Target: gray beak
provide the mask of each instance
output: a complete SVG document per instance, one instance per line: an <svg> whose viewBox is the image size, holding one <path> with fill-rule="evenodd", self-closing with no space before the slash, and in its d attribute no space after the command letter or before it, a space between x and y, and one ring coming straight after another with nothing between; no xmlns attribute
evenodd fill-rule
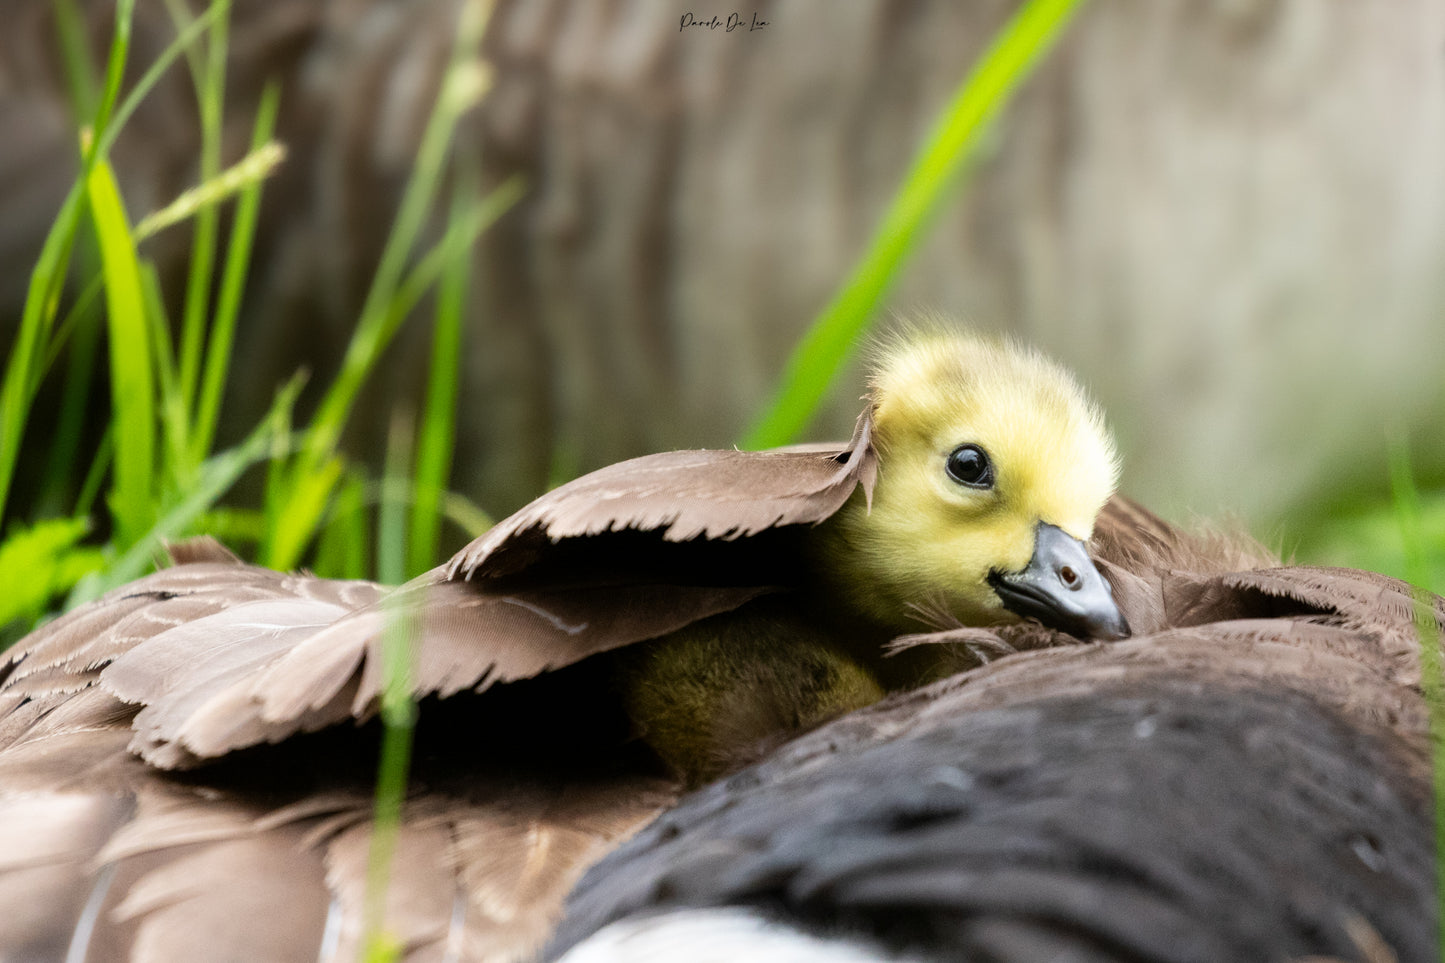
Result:
<svg viewBox="0 0 1445 963"><path fill-rule="evenodd" d="M1131 630L1112 597L1111 589L1089 557L1084 544L1053 525L1041 523L1037 526L1035 548L1031 561L1023 571L1015 573L991 572L988 580L1006 608L1019 615L1035 618L1045 625L1079 637L1115 640L1128 637Z"/></svg>

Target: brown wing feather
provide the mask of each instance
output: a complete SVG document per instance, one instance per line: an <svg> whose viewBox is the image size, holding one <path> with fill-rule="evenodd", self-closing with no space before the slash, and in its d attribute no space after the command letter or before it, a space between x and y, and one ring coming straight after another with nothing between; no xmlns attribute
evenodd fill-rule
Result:
<svg viewBox="0 0 1445 963"><path fill-rule="evenodd" d="M732 541L767 529L822 521L840 507L860 484L870 492L877 464L865 415L850 445L767 452L679 452L635 460L587 476L538 500L459 553L448 566L391 594L383 607L377 586L278 574L239 563L215 542L187 542L172 551L183 564L132 584L48 626L9 657L9 701L77 690L98 680L118 698L141 706L132 748L155 766L178 767L372 713L382 685L379 644L390 612L401 611L415 655L412 677L415 695L442 695L527 678L620 646L661 635L708 616L728 611L772 589L765 585L716 585L666 572L585 573L529 585L509 577L531 562L529 546L579 535L628 530L653 532L661 543L703 538Z"/></svg>
<svg viewBox="0 0 1445 963"><path fill-rule="evenodd" d="M0 753L0 893L9 908L0 923L0 957L62 958L73 945L85 950L76 959L155 961L182 959L349 960L362 931L371 808L371 767L340 762L331 754L293 742L247 770L211 770L207 781L178 780L126 752L134 706L123 706L98 687L71 698L31 724ZM387 931L402 942L408 960L437 959L450 948L471 960L522 960L548 936L567 890L588 866L672 799L672 785L649 775L520 774L464 766L420 753L412 800L406 807L389 884ZM309 774L296 786L272 777L289 771ZM440 779L458 783L456 789L432 788ZM360 757L374 759L374 750L364 743Z"/></svg>
<svg viewBox="0 0 1445 963"><path fill-rule="evenodd" d="M130 801L103 794L84 795L53 792L40 792L0 798L0 904L6 908L0 915L0 956L9 959L64 959L78 920L84 912L94 876L93 859L111 832L129 816Z"/></svg>
<svg viewBox="0 0 1445 963"><path fill-rule="evenodd" d="M256 601L295 598L321 598L351 609L379 598L383 590L372 583L325 580L303 575L287 575L255 566L208 562L163 570L119 588L43 626L6 652L0 671L0 682L10 684L48 669L59 668L68 671L93 670L107 665L140 643L175 628L238 605Z"/></svg>
<svg viewBox="0 0 1445 963"><path fill-rule="evenodd" d="M101 685L124 701L141 705L132 748L150 763L166 768L185 767L247 746L276 742L296 733L314 731L349 718L366 719L374 712L382 686L382 637L392 605L399 612L415 657L410 678L414 696L442 695L528 678L616 647L659 635L753 599L768 588L637 584L561 586L502 591L465 583L423 582L399 590L388 602L348 610L335 602L296 598L252 602L227 608L136 643L100 673Z"/></svg>
<svg viewBox="0 0 1445 963"><path fill-rule="evenodd" d="M1195 533L1185 532L1129 499L1117 495L1107 503L1097 519L1091 545L1092 553L1139 575L1169 571L1189 571L1198 574L1219 573L1279 565L1279 558L1244 532L1211 527Z"/></svg>
<svg viewBox="0 0 1445 963"><path fill-rule="evenodd" d="M560 915L564 897L585 869L651 818L674 798L670 788L650 779L626 778L592 783L553 784L508 782L494 788L493 798L476 801L435 794L411 803L398 836L387 894L387 930L416 958L449 949L454 958L502 963L529 958L547 938ZM327 879L341 916L334 959L354 959L360 942L371 824L358 821L339 830L326 844Z"/></svg>
<svg viewBox="0 0 1445 963"><path fill-rule="evenodd" d="M698 538L731 540L780 526L817 523L836 513L860 483L870 498L878 464L871 443L871 422L865 410L849 445L801 447L760 452L702 450L662 453L621 462L572 481L539 498L468 545L446 565L447 578L468 580L514 573L535 562L544 541L625 530L658 531L667 541L680 542Z"/></svg>
<svg viewBox="0 0 1445 963"><path fill-rule="evenodd" d="M244 564L243 560L218 540L210 536L197 536L166 545L166 549L173 565L177 566L195 564L206 562L239 565Z"/></svg>
<svg viewBox="0 0 1445 963"><path fill-rule="evenodd" d="M370 766L312 769L325 755L312 740L355 735L290 737L373 714L380 688L380 638L392 610L400 611L415 655L413 691L446 696L531 677L742 604L770 587L703 583L696 573L626 572L613 578L567 570L563 579L527 577L518 568L532 544L594 531L653 526L650 545L702 536L736 545L738 535L825 518L861 484L867 491L873 466L864 423L843 465L834 450L658 460L641 473L623 472L610 506L588 515L584 485L513 521L489 544L474 543L447 567L388 594L376 585L277 574L234 562L201 545L191 563L145 578L47 626L10 652L0 673L0 816L12 814L0 859L0 897L15 892L28 909L0 922L0 955L65 947L90 925L95 961L106 947L129 947L137 960L212 957L285 959L351 952L361 935L370 806ZM1117 500L1102 516L1093 546L1133 625L1152 634L1112 646L1110 674L1122 663L1140 675L1193 660L1204 674L1218 645L1250 648L1261 680L1293 685L1308 677L1314 694L1352 714L1424 731L1411 687L1417 680L1410 596L1403 584L1365 572L1271 567L1268 555L1240 543L1185 536L1139 507ZM392 889L390 925L412 958L521 959L544 940L579 872L667 803L672 787L645 775L507 775L464 767L435 784L422 776L406 809ZM966 676L980 700L1006 699L1012 682L1089 692L1095 646L1026 654ZM778 456L798 459L792 479L735 506L704 506L709 484L748 486L748 474ZM676 514L652 514L649 488L668 465L683 467L673 480L698 498ZM1001 651L1054 644L1026 627L969 630L973 644ZM163 772L267 744L183 780ZM268 934L235 925L236 918L267 919L278 898L287 905ZM287 789L271 775L299 766L310 781ZM53 814L36 816L27 798L53 803ZM606 547L633 535L581 541Z"/></svg>
<svg viewBox="0 0 1445 963"><path fill-rule="evenodd" d="M209 708L207 697L230 682L259 670L283 647L300 641L340 618L381 598L383 590L372 583L325 580L303 575L288 575L233 562L200 562L159 572L123 587L41 628L8 652L0 672L0 746L21 721L66 703L72 695L101 681L124 701L144 705L149 716L136 735L136 747L166 740L150 738L150 719L189 717ZM65 712L47 717L47 731L66 721ZM89 722L81 718L73 727L84 730ZM138 648L145 654L135 659L128 658ZM116 668L113 684L107 675Z"/></svg>

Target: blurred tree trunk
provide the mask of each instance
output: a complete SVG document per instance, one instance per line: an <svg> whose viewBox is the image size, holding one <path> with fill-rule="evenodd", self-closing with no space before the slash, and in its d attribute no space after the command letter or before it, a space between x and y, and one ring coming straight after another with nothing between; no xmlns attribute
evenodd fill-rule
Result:
<svg viewBox="0 0 1445 963"><path fill-rule="evenodd" d="M891 299L893 310L935 309L1030 339L1080 371L1107 407L1127 454L1126 489L1174 512L1232 507L1258 524L1383 475L1381 426L1397 420L1426 440L1445 430L1445 179L1445 0L1094 1L1005 115L967 185L940 218ZM680 29L683 13L728 15L684 1L501 0L485 44L496 86L460 141L458 157L477 151L487 186L521 173L529 193L478 247L455 485L502 512L538 493L552 471L568 474L651 449L732 445L766 402L791 345L849 271L937 112L1016 3L786 0L738 12L768 23L761 30ZM323 380L335 367L380 249L449 44L456 0L238 1L228 119L243 135L264 77L286 83L281 134L293 156L271 188L240 347L231 429L239 434L298 363ZM0 111L11 134L0 148L0 315L16 316L24 278L74 163L45 2L7 6ZM188 77L177 71L122 138L117 159L134 214L166 201L192 177L197 149ZM428 337L420 324L407 332L358 417L352 444L374 455L391 404L420 396ZM846 436L859 381L843 380L813 434ZM154 241L169 287L179 291L185 250L183 231ZM143 0L140 60L169 34L163 5ZM1445 474L1445 447L1417 445L1434 476ZM100 41L111 4L93 1Z"/></svg>

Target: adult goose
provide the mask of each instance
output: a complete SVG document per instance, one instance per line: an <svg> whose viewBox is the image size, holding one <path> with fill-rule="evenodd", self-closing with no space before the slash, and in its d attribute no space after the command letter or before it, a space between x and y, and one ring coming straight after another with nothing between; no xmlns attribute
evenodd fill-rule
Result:
<svg viewBox="0 0 1445 963"><path fill-rule="evenodd" d="M1367 576L1325 577L1301 598L1302 575L1243 575L1242 589L1217 573L1249 561L1217 546L1175 560L1176 532L1111 497L1117 468L1100 416L1066 372L1029 351L969 336L922 330L884 348L852 442L763 452L676 452L637 459L588 475L539 499L464 549L447 565L397 589L272 572L239 563L212 542L180 546L176 565L52 622L15 646L0 669L0 942L5 958L353 960L363 935L378 704L385 685L383 638L390 623L410 642L409 688L422 702L412 777L387 890L386 929L411 959L527 960L550 938L565 896L586 868L673 803L678 792L755 761L778 766L831 729L779 750L786 739L858 708L834 726L864 726L880 741L909 704L924 714L954 688L1009 693L968 673L866 710L888 692L909 690L1011 650L1049 649L984 670L1066 680L1084 698L1094 677L1067 661L1135 653L1140 666L1176 651L1169 628L1259 616L1239 598L1276 607L1238 630L1267 638L1330 622L1354 651L1406 618L1378 597L1345 611L1330 594ZM1409 732L1419 719L1361 689ZM1135 641L1057 650L1056 644L1129 636Z"/></svg>
<svg viewBox="0 0 1445 963"><path fill-rule="evenodd" d="M589 871L569 898L566 917L544 957L570 963L772 961L950 960L1190 963L1273 960L1384 963L1439 960L1429 720L1420 686L1420 634L1407 585L1369 572L1280 566L1247 545L1187 537L1136 506L1115 500L1098 519L1092 549L1136 635L1114 644L1040 648L1019 653L850 714L785 745L766 759L690 795ZM958 638L998 650L1025 627L959 631ZM1445 603L1436 597L1424 634L1441 639Z"/></svg>

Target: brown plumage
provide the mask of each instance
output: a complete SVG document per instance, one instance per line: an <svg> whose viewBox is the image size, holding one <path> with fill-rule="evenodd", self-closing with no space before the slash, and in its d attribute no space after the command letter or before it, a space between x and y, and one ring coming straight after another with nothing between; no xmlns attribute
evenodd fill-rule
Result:
<svg viewBox="0 0 1445 963"><path fill-rule="evenodd" d="M1026 671L963 674L972 699L1009 701L1035 685L1087 694L1097 680L1057 646L1081 640L1031 622L969 628L964 615L1001 617L1014 581L1037 570L1045 531L1078 571L1059 568L1097 607L1066 625L1133 626L1135 642L1076 651L1128 653L1116 670L1145 677L1171 659L1205 663L1220 642L1266 654L1254 674L1262 683L1293 679L1306 664L1322 697L1420 729L1420 715L1398 685L1408 677L1407 607L1399 584L1376 576L1302 569L1247 570L1268 560L1250 547L1188 539L1143 510L1116 500L1099 512L1113 479L1069 474L1078 463L1112 476L1111 454L1096 415L1062 374L1037 357L970 342L985 366L979 379L963 378L936 344L903 356L907 384L936 389L899 407L877 388L850 444L764 452L675 452L629 461L562 486L495 527L442 567L398 588L282 574L243 564L211 541L178 549L177 564L54 621L18 644L0 666L0 891L0 955L46 959L351 959L361 933L384 629L398 610L413 653L410 687L422 704L412 776L389 891L387 926L413 959L523 960L538 950L559 917L564 896L586 868L675 800L678 780L738 766L796 732L880 695L861 683L923 653L929 666L970 670L1002 653L1039 647ZM970 582L956 599L932 587L881 623L851 596L864 569L816 580L821 549L862 545L887 560L865 525L873 513L912 529L922 517L969 549L967 524L978 514L1005 564L973 545ZM716 644L791 600L806 602L783 617L832 627L798 645L761 645L720 675L729 736L678 757L656 735L678 719L635 693L664 680L633 655L682 647ZM1324 671L1353 659L1391 667L1395 689L1356 687L1351 673ZM895 643L909 655L883 658L893 623L937 630ZM980 468L978 445L956 447L958 431L992 451L993 469L960 479L953 472ZM949 405L947 390L1026 410ZM909 487L938 493L946 508L899 500ZM917 554L947 570L957 556L917 543ZM1074 425L1036 452L1027 438ZM898 596L914 577L912 570L879 598ZM753 665L777 667L760 686ZM671 768L634 737L639 729ZM1092 562L1077 540L1092 532Z"/></svg>
<svg viewBox="0 0 1445 963"><path fill-rule="evenodd" d="M241 563L213 541L186 543L172 552L179 565L132 583L41 628L8 652L0 676L0 890L9 911L0 916L0 956L88 959L351 959L359 933L376 743L370 719L376 712L384 599L409 607L415 649L414 694L444 698L423 708L413 778L390 889L389 929L409 951L407 958L522 959L546 938L564 895L583 868L673 799L675 785L637 749L596 672L551 672L541 690L507 684L484 696L458 696L570 666L594 654L658 635L775 590L779 572L745 534L818 521L836 510L873 465L865 433L852 446L754 455L719 452L661 454L558 490L463 551L451 564L390 593L378 585L281 574ZM670 524L662 539L635 530L550 544L551 538ZM665 542L701 533L719 544Z"/></svg>
<svg viewBox="0 0 1445 963"><path fill-rule="evenodd" d="M1134 504L1115 500L1098 519L1094 548L1137 635L1108 645L1050 647L1014 655L848 715L779 749L759 764L689 796L589 872L574 892L548 959L658 963L672 959L798 959L805 948L856 946L869 959L948 960L1210 963L1226 960L1426 961L1438 959L1429 720L1420 689L1419 638L1408 586L1372 572L1279 565L1245 540L1186 536ZM957 632L976 644L1041 643L1050 633L1028 625ZM1445 631L1445 600L1433 598L1434 633Z"/></svg>
<svg viewBox="0 0 1445 963"><path fill-rule="evenodd" d="M354 625L364 635L382 590L372 584L287 576L230 561L195 561L139 581L45 627L8 654L0 729L0 824L11 838L0 859L5 905L33 910L0 918L0 953L59 959L76 946L90 946L78 959L318 959L353 959L360 928L375 757L374 732L346 727L311 737L285 738L349 715L366 674L365 639L354 651L305 653L326 625ZM388 926L418 960L452 949L468 959L518 959L548 933L558 903L583 867L671 798L671 785L644 766L596 766L558 746L556 770L515 765L515 745L494 754L465 745L469 738L526 743L494 714L474 716L481 728L456 739L421 728L416 776L395 858ZM447 600L428 605L426 651L449 651ZM299 659L310 686L277 689L266 672ZM419 691L453 689L424 658ZM499 665L536 672L524 643L513 661L503 652ZM317 687L341 693L313 710L304 703ZM168 772L226 755L193 777ZM365 719L375 707L361 701L354 712Z"/></svg>
<svg viewBox="0 0 1445 963"><path fill-rule="evenodd" d="M369 727L339 726L305 737L299 732L373 713L378 586L271 573L189 544L177 553L189 563L152 575L42 628L9 654L0 699L0 905L0 943L8 957L61 958L67 947L89 946L77 959L318 959L346 959L357 938L375 746ZM1130 503L1114 501L1099 519L1094 548L1140 638L1107 646L1053 648L986 667L833 727L857 740L886 720L934 718L931 701L994 707L1042 695L1091 695L1121 671L1145 693L1158 677L1251 683L1309 695L1361 724L1395 730L1406 784L1425 786L1424 715L1417 693L1408 598L1399 582L1365 573L1296 568L1234 571L1242 558L1267 563L1263 554L1189 539ZM549 686L503 685L486 694L425 703L415 776L391 886L391 926L416 958L525 959L551 930L564 895L584 869L671 801L673 789L646 761L624 751L605 761L590 758L581 714L597 707L560 671ZM547 594L447 580L445 570L401 590L419 599L417 695L455 692L520 678L749 597L757 586L707 591L660 581L635 598L575 583ZM514 645L484 651L466 634L468 618L497 607L516 616ZM1030 623L973 632L1008 649L1075 641ZM841 467L827 453L802 452L776 458L805 479L834 484ZM530 528L496 544L521 565L536 546ZM808 741L811 754L846 753L847 741ZM615 604L616 614L577 618L598 597ZM487 563L473 548L459 555L453 569ZM549 766L524 757L536 746L556 753ZM645 596L649 615L641 620L625 612ZM528 716L487 710L492 698ZM559 640L573 647L541 654Z"/></svg>

